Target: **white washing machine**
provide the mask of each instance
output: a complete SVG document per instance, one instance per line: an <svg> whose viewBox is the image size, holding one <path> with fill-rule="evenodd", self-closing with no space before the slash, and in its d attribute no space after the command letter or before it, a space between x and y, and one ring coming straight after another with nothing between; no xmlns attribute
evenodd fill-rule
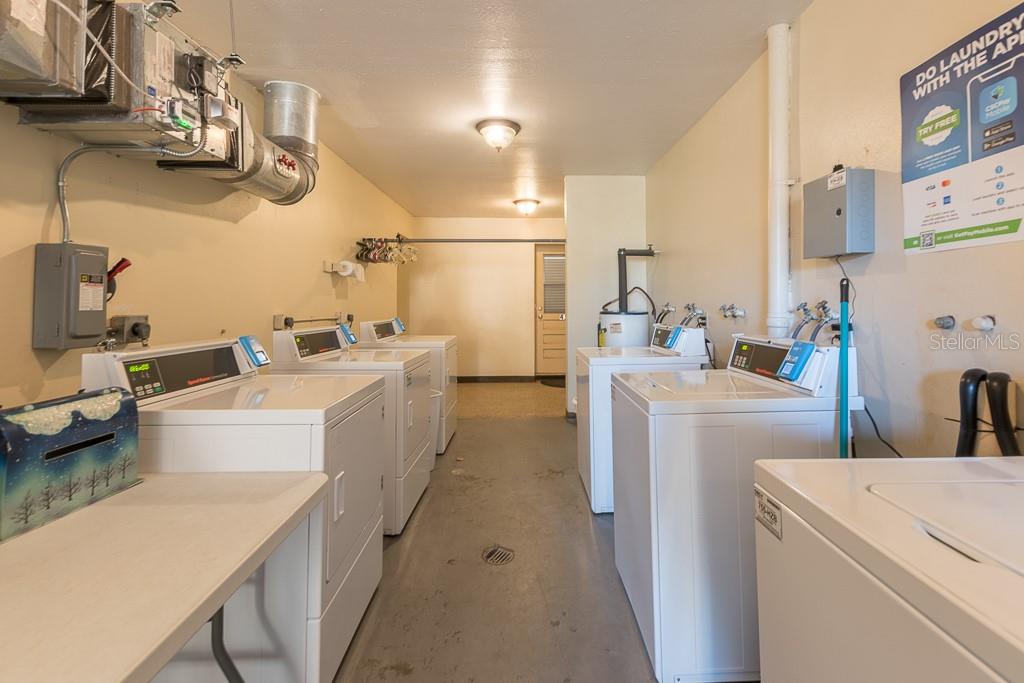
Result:
<svg viewBox="0 0 1024 683"><path fill-rule="evenodd" d="M1024 515L1024 457L854 460L811 463L779 461L757 464L755 493L761 524L756 525L762 674L765 683L929 683L936 681L963 683L1024 682L1024 534L1020 521Z"/></svg>
<svg viewBox="0 0 1024 683"><path fill-rule="evenodd" d="M431 440L431 387L433 375L429 351L414 349L401 350L395 349L367 350L349 348L357 341L346 325L296 330L274 331L273 351L274 363L270 372L297 374L377 375L385 378L384 412L388 428L384 437L384 533L388 535L400 534L429 483L434 457L434 444Z"/></svg>
<svg viewBox="0 0 1024 683"><path fill-rule="evenodd" d="M382 575L383 476L385 425L383 414L385 386L382 377L311 377L290 375L260 376L256 369L269 361L255 337L234 341L219 341L118 352L85 354L82 361L82 387L87 390L119 385L135 394L139 402L139 467L144 472L255 471L323 471L330 479L327 499L310 516L306 538L287 542L290 550L277 554L225 605L226 644L247 680L331 682ZM157 681L223 681L223 676L212 663L208 627L203 628L180 656L166 668ZM211 514L216 514L216 501L210 501Z"/></svg>
<svg viewBox="0 0 1024 683"><path fill-rule="evenodd" d="M727 369L672 373L614 374L612 384L615 560L658 680L665 683L759 680L752 490L755 460L775 458L827 458L837 455L838 410L837 387L838 348L824 348L801 342L736 337ZM863 401L856 393L856 352L851 348L851 409L862 409Z"/></svg>
<svg viewBox="0 0 1024 683"><path fill-rule="evenodd" d="M608 513L613 511L613 469L611 399L611 375L616 372L668 372L700 369L710 362L706 349L704 329L657 326L649 347L585 347L576 349L577 417L577 447L578 471L594 513Z"/></svg>
<svg viewBox="0 0 1024 683"><path fill-rule="evenodd" d="M442 406L436 448L436 454L444 454L456 430L457 423L458 375L458 343L456 335L419 335L407 334L405 324L397 317L393 319L365 322L361 323L359 348L387 348L420 349L428 350L431 358L433 389L443 393Z"/></svg>

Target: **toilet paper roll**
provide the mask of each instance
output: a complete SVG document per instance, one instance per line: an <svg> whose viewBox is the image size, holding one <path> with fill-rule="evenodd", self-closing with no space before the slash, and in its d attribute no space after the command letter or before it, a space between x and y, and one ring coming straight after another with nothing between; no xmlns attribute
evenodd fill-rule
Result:
<svg viewBox="0 0 1024 683"><path fill-rule="evenodd" d="M336 267L336 272L343 277L352 277L361 282L365 282L365 267L360 264L354 263L350 261L340 261Z"/></svg>

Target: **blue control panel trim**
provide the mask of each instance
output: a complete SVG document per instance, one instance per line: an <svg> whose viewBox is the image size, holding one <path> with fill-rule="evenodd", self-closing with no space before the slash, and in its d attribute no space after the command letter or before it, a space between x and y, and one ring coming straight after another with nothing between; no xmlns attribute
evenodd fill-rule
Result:
<svg viewBox="0 0 1024 683"><path fill-rule="evenodd" d="M358 343L358 339L351 329L348 324L341 324L340 329L345 340L349 345L354 345Z"/></svg>
<svg viewBox="0 0 1024 683"><path fill-rule="evenodd" d="M665 347L669 349L674 349L680 337L682 328L677 326L672 331Z"/></svg>
<svg viewBox="0 0 1024 683"><path fill-rule="evenodd" d="M814 353L815 347L813 343L805 341L795 341L783 361L778 371L777 376L781 379L793 382L797 382L802 374L808 362Z"/></svg>
<svg viewBox="0 0 1024 683"><path fill-rule="evenodd" d="M400 332L404 332L406 331L406 327L400 317L395 316L394 320L398 327Z"/></svg>
<svg viewBox="0 0 1024 683"><path fill-rule="evenodd" d="M247 335L239 338L239 344L251 363L257 368L269 365L271 362L269 356L260 342L254 335Z"/></svg>

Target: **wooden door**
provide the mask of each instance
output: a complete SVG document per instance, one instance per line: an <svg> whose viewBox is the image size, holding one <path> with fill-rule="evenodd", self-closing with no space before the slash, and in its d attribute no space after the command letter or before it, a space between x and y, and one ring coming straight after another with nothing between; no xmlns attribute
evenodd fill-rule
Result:
<svg viewBox="0 0 1024 683"><path fill-rule="evenodd" d="M566 375L566 263L564 245L537 245L536 250L535 281L535 359L535 375Z"/></svg>

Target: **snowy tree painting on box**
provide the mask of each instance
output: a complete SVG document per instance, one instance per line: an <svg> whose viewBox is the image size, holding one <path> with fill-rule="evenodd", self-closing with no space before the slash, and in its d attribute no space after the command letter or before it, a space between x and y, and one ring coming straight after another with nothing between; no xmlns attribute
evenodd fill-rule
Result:
<svg viewBox="0 0 1024 683"><path fill-rule="evenodd" d="M0 411L0 541L55 519L133 485L138 481L138 432L137 407L133 397L122 389L112 388Z"/></svg>

